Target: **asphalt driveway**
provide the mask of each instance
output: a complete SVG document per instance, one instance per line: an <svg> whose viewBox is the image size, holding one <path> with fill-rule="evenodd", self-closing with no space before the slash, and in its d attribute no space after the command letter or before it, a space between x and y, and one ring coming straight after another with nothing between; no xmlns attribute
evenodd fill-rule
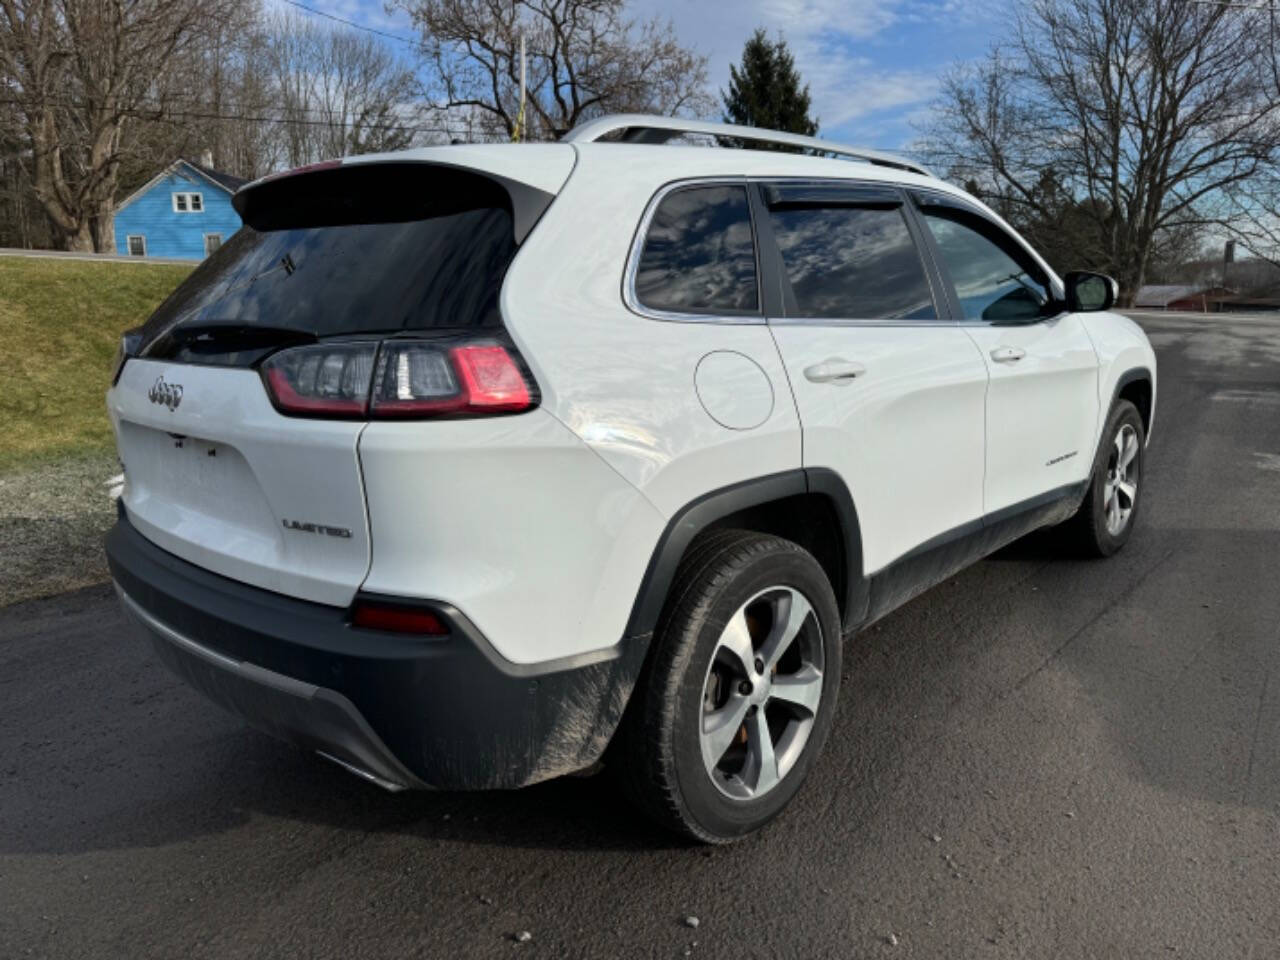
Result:
<svg viewBox="0 0 1280 960"><path fill-rule="evenodd" d="M1280 319L1141 317L1160 353L1161 388L1140 526L1123 555L1105 563L1062 559L1043 535L1017 544L921 597L851 642L839 713L823 761L784 818L750 841L713 851L676 843L630 814L603 778L562 780L511 794L386 795L337 769L244 728L171 678L127 626L106 586L0 609L0 957L949 957L1274 957L1280 954Z"/></svg>

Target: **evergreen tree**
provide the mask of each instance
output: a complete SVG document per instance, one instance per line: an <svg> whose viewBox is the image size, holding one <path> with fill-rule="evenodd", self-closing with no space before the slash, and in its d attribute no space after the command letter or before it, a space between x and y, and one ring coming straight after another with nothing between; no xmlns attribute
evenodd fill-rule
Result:
<svg viewBox="0 0 1280 960"><path fill-rule="evenodd" d="M764 29L759 27L745 43L740 66L730 66L730 80L728 92L721 90L725 122L811 136L817 133L819 123L809 115L811 101L808 84L802 84L789 48L781 36L775 41L770 41Z"/></svg>

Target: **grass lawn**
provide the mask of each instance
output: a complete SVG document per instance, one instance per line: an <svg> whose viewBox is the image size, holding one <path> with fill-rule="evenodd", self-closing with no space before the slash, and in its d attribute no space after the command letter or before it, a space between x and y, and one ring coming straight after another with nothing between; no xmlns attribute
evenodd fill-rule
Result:
<svg viewBox="0 0 1280 960"><path fill-rule="evenodd" d="M140 323L190 271L189 266L102 262L0 256L0 389L0 472L66 457L109 450L112 439L103 396L109 385L111 364L121 332Z"/></svg>

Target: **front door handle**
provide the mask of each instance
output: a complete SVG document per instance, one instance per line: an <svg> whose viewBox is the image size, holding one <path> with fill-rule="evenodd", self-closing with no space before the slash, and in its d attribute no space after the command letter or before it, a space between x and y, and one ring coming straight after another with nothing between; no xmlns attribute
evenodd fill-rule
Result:
<svg viewBox="0 0 1280 960"><path fill-rule="evenodd" d="M831 358L805 368L804 373L807 379L816 383L834 383L838 385L844 385L866 372L866 368L861 364L839 358Z"/></svg>
<svg viewBox="0 0 1280 960"><path fill-rule="evenodd" d="M1001 346L992 350L990 354L993 360L998 363L1015 363L1025 357L1025 351L1017 347Z"/></svg>

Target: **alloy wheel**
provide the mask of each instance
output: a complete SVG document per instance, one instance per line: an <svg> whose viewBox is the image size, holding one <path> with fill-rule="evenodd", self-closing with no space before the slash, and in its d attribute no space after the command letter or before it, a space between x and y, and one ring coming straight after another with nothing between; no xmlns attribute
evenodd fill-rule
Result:
<svg viewBox="0 0 1280 960"><path fill-rule="evenodd" d="M703 685L700 743L705 770L720 792L736 800L754 800L776 787L800 759L813 726L823 691L824 648L821 628L808 599L793 587L774 586L757 593L733 614L720 636Z"/></svg>
<svg viewBox="0 0 1280 960"><path fill-rule="evenodd" d="M1139 476L1138 461L1139 442L1137 432L1131 424L1124 423L1115 436L1108 458L1107 470L1104 482L1103 499L1106 527L1109 534L1117 537L1128 524L1136 504L1137 488Z"/></svg>

